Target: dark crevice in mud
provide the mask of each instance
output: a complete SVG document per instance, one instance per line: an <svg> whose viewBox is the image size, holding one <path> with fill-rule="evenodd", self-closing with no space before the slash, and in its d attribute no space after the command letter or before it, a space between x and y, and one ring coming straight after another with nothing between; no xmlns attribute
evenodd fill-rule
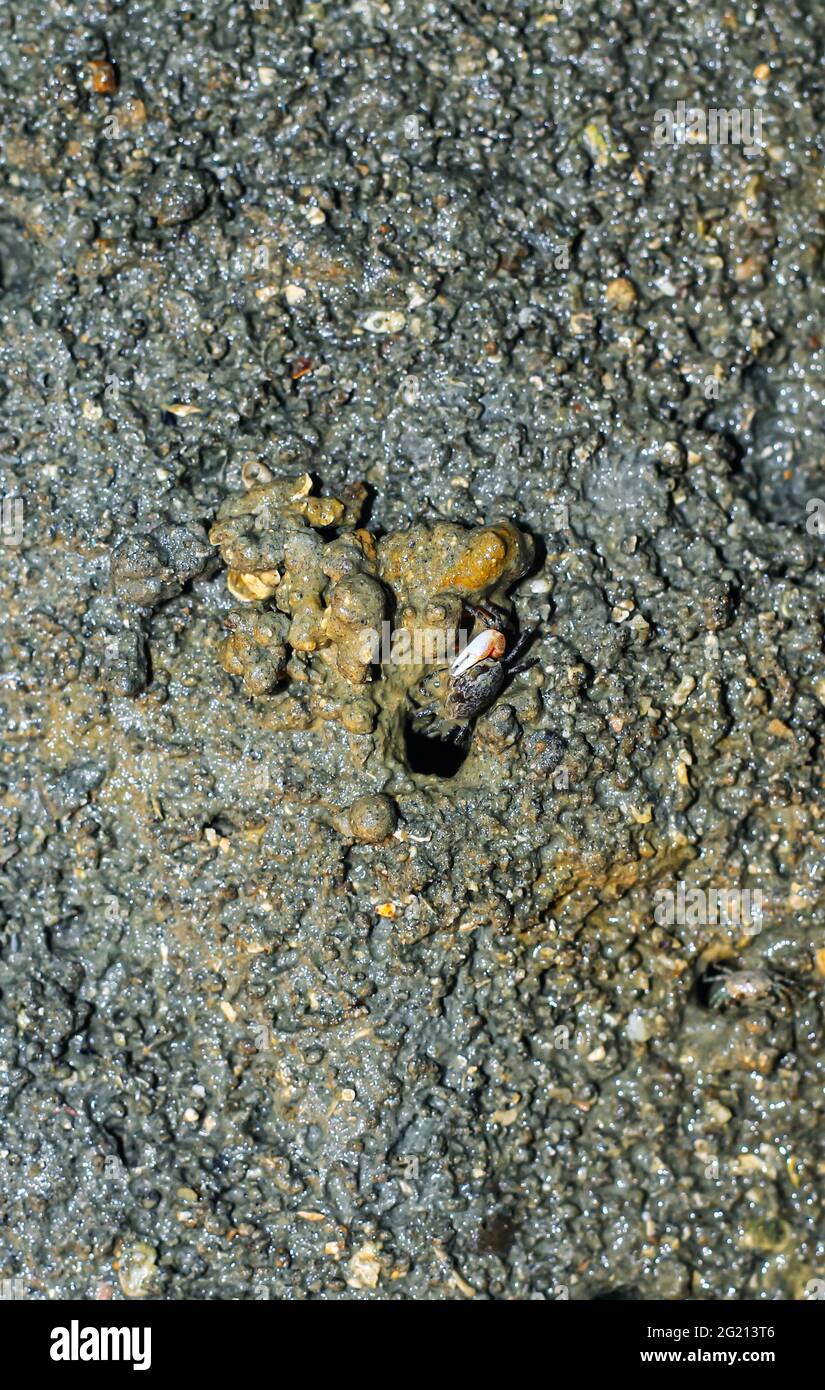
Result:
<svg viewBox="0 0 825 1390"><path fill-rule="evenodd" d="M421 775L435 776L445 779L454 777L465 761L470 749L471 739L467 738L461 742L429 736L417 729L414 721L410 716L405 723L404 734L405 751L407 764L412 772Z"/></svg>
<svg viewBox="0 0 825 1390"><path fill-rule="evenodd" d="M709 967L697 978L694 988L694 998L699 1007L703 1009L713 1009L715 994L714 987L723 976L719 972L714 963Z"/></svg>

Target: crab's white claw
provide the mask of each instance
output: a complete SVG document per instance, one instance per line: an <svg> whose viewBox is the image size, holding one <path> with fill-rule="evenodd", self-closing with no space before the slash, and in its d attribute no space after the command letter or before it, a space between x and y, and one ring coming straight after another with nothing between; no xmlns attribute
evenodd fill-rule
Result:
<svg viewBox="0 0 825 1390"><path fill-rule="evenodd" d="M499 659L504 653L506 645L506 640L503 633L496 629L486 629L475 637L453 661L450 667L451 676L458 676L479 662L488 658Z"/></svg>

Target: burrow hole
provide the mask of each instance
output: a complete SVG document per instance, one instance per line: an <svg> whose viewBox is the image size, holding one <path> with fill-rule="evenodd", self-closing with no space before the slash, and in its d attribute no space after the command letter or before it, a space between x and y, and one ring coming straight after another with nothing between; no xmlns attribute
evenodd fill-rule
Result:
<svg viewBox="0 0 825 1390"><path fill-rule="evenodd" d="M454 777L467 758L472 740L468 739L461 743L427 736L417 726L411 716L405 720L404 733L405 751L407 764L412 772L420 775L435 776L445 779Z"/></svg>

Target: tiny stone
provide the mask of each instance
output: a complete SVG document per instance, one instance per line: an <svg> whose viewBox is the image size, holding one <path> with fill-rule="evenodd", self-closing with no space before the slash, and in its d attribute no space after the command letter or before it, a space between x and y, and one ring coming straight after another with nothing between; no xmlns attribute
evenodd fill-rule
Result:
<svg viewBox="0 0 825 1390"><path fill-rule="evenodd" d="M117 93L118 83L116 71L113 64L108 59L96 59L89 62L92 91L97 94L113 95Z"/></svg>
<svg viewBox="0 0 825 1390"><path fill-rule="evenodd" d="M626 311L633 307L636 300L636 289L630 280L624 277L617 277L608 283L606 291L607 303L621 311Z"/></svg>
<svg viewBox="0 0 825 1390"><path fill-rule="evenodd" d="M146 1296L154 1279L157 1256L157 1251L146 1242L138 1241L124 1247L118 1263L118 1278L122 1291L127 1298L138 1298Z"/></svg>
<svg viewBox="0 0 825 1390"><path fill-rule="evenodd" d="M649 1025L641 1013L634 1011L629 1016L627 1023L627 1034L631 1041L638 1042L644 1042L649 1039L650 1035Z"/></svg>

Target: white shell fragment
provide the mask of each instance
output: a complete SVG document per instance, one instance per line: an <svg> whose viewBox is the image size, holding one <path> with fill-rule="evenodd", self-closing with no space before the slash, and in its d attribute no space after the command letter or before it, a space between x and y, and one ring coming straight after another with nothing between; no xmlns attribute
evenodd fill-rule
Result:
<svg viewBox="0 0 825 1390"><path fill-rule="evenodd" d="M370 332L380 334L400 332L404 328L405 322L405 314L401 311L376 311L368 316L364 321L363 325L364 329Z"/></svg>

